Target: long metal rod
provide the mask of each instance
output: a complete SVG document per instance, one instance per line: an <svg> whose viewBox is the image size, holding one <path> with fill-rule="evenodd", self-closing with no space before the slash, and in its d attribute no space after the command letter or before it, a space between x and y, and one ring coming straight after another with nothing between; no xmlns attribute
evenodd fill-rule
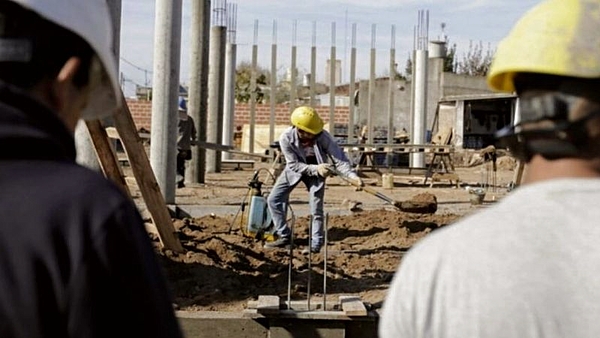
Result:
<svg viewBox="0 0 600 338"><path fill-rule="evenodd" d="M329 213L325 213L324 234L324 252L323 275L323 311L327 311L326 305L327 291L327 265L328 253L327 249L328 241L328 231L329 217Z"/></svg>
<svg viewBox="0 0 600 338"><path fill-rule="evenodd" d="M292 215L291 220L291 224L290 228L291 228L290 240L289 253L288 273L288 277L287 300L287 309L290 310L291 308L291 289L292 273L293 259L294 237L294 227L295 219L294 215Z"/></svg>
<svg viewBox="0 0 600 338"><path fill-rule="evenodd" d="M312 214L309 218L309 224L308 245L308 270L307 292L307 310L310 311L311 309L311 303L310 305L311 297L311 286L312 264L312 249L311 251L312 243L312 227L313 217Z"/></svg>

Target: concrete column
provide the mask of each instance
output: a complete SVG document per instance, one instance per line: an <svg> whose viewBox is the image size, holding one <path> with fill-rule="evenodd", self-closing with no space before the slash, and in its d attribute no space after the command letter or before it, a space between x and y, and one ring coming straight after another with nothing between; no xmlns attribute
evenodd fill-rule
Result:
<svg viewBox="0 0 600 338"><path fill-rule="evenodd" d="M356 87L355 85L356 79L356 24L352 24L352 45L350 55L350 66L349 89L349 96L350 100L349 104L348 139L347 143L354 143L357 141L355 137L357 136L354 132L355 124L358 120L356 115L355 100L354 102Z"/></svg>
<svg viewBox="0 0 600 338"><path fill-rule="evenodd" d="M375 72L376 66L376 52L375 48L371 48L370 53L370 72L368 90L367 115L367 139L368 137L367 143L372 144L374 143L373 126L373 115L375 114L374 105L374 99L375 83L376 76Z"/></svg>
<svg viewBox="0 0 600 338"><path fill-rule="evenodd" d="M226 49L225 66L224 103L223 137L223 144L233 146L233 132L235 128L234 124L235 110L235 89L236 67L236 63L237 45L234 43L227 43ZM222 159L230 159L232 154L228 152L222 152Z"/></svg>
<svg viewBox="0 0 600 338"><path fill-rule="evenodd" d="M465 111L465 105L463 99L455 102L456 121L454 133L454 145L458 148L464 148L464 133Z"/></svg>
<svg viewBox="0 0 600 338"><path fill-rule="evenodd" d="M150 157L150 162L166 203L175 204L175 186L177 125L178 121L177 116L179 85L182 5L182 0L156 0L154 52L152 107Z"/></svg>
<svg viewBox="0 0 600 338"><path fill-rule="evenodd" d="M191 2L191 23L190 46L191 51L190 62L190 81L188 95L188 113L194 120L197 132L197 141L206 141L207 106L208 88L208 61L211 0L195 0ZM201 147L192 147L192 158L186 171L186 180L193 183L205 183L206 149Z"/></svg>
<svg viewBox="0 0 600 338"><path fill-rule="evenodd" d="M396 69L395 36L395 26L392 26L391 36L390 61L389 65L390 69L388 93L388 123L387 144L393 144L394 128L394 101ZM393 153L388 153L388 164L391 163ZM391 166L390 164L387 166Z"/></svg>
<svg viewBox="0 0 600 338"><path fill-rule="evenodd" d="M331 26L331 39L330 58L329 79L330 77L329 90L330 93L329 98L329 132L334 136L335 126L335 109L336 79L336 68L337 64L336 59L336 27L334 21Z"/></svg>
<svg viewBox="0 0 600 338"><path fill-rule="evenodd" d="M414 98L411 140L411 144L425 144L426 140L426 124L427 102L427 74L428 54L428 50L416 50L414 62L415 62L415 73L413 74L414 88ZM412 153L410 159L410 166L416 168L425 168L425 153Z"/></svg>
<svg viewBox="0 0 600 338"><path fill-rule="evenodd" d="M223 97L224 87L224 77L225 63L223 62L225 54L226 26L213 26L210 30L210 40L208 86L207 142L220 144L222 142L224 95ZM221 152L214 150L206 150L206 171L213 173L221 171Z"/></svg>
<svg viewBox="0 0 600 338"><path fill-rule="evenodd" d="M275 115L276 105L277 83L277 23L275 20L273 23L273 30L272 37L273 41L271 47L271 59L270 94L270 104L269 127L269 144L273 143L275 139Z"/></svg>

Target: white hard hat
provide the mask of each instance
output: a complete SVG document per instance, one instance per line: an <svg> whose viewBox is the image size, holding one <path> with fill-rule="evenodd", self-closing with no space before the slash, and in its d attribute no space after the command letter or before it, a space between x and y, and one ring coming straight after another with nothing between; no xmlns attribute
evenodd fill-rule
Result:
<svg viewBox="0 0 600 338"><path fill-rule="evenodd" d="M97 56L102 66L102 77L99 85L95 86L90 94L90 99L82 114L82 118L88 120L98 119L114 114L116 109L122 104L122 96L117 77L117 65L112 47L113 35L112 25L107 5L105 0L10 0L25 8L33 11L47 20L70 31L79 36L89 44Z"/></svg>

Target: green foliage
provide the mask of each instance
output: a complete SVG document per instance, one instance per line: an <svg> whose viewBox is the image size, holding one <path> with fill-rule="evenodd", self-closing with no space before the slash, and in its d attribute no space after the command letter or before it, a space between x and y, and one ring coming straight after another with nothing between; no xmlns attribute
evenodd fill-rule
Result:
<svg viewBox="0 0 600 338"><path fill-rule="evenodd" d="M243 103L247 103L250 101L252 92L251 89L251 84L253 68L251 62L241 62L236 69L235 90L235 98L237 102ZM269 73L267 70L257 67L256 72L256 87L254 91L256 95L256 103L264 103L265 95L261 87L268 85Z"/></svg>
<svg viewBox="0 0 600 338"><path fill-rule="evenodd" d="M481 41L477 44L473 44L471 40L469 47L468 53L463 56L462 60L456 63L456 73L471 76L485 76L489 70L493 57L493 52L488 45L487 51L484 52L483 45Z"/></svg>
<svg viewBox="0 0 600 338"><path fill-rule="evenodd" d="M447 50L446 55L444 60L444 64L443 71L446 72L453 72L455 71L454 67L456 50L456 44L454 44L449 48ZM449 45L449 41L450 40L446 39L446 45Z"/></svg>

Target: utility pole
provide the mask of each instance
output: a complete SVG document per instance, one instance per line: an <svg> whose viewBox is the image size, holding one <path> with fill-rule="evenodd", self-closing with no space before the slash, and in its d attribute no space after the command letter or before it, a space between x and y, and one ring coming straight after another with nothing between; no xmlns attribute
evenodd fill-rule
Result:
<svg viewBox="0 0 600 338"><path fill-rule="evenodd" d="M175 204L175 177L177 152L176 145L178 117L177 113L178 105L181 38L182 0L156 0L154 52L153 94L152 105L150 161L166 203Z"/></svg>

